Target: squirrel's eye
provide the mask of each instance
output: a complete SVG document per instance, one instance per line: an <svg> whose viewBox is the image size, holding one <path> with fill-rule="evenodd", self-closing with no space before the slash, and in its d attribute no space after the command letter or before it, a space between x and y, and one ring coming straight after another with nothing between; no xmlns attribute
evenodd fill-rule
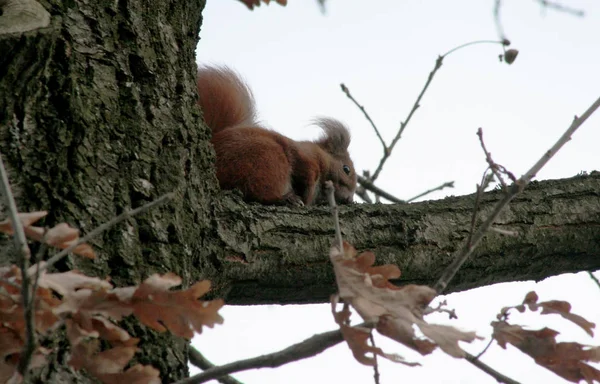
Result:
<svg viewBox="0 0 600 384"><path fill-rule="evenodd" d="M348 175L350 175L351 171L350 167L347 165L343 165L343 171Z"/></svg>

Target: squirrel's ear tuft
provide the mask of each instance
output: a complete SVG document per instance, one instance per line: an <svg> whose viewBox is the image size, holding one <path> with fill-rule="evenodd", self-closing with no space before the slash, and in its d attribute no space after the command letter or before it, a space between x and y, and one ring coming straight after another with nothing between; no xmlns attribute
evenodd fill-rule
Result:
<svg viewBox="0 0 600 384"><path fill-rule="evenodd" d="M338 120L330 118L318 118L313 121L313 123L323 129L324 135L317 140L316 143L329 153L342 155L347 153L347 150L349 146L351 137L348 128Z"/></svg>

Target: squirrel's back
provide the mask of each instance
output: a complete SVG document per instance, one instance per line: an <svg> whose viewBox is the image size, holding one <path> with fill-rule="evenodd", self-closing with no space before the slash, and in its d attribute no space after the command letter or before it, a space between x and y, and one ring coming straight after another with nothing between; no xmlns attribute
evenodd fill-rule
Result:
<svg viewBox="0 0 600 384"><path fill-rule="evenodd" d="M254 125L256 116L254 99L251 91L236 72L225 66L219 67L199 67L197 79L197 85L199 96L198 102L203 112L204 119L206 123L212 131L213 135L224 129L241 125Z"/></svg>

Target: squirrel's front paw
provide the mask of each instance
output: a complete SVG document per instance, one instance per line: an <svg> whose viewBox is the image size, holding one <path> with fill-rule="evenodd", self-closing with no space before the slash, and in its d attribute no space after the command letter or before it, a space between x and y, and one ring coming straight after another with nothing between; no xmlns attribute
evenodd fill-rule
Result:
<svg viewBox="0 0 600 384"><path fill-rule="evenodd" d="M284 203L290 205L299 207L303 207L305 205L301 198L293 192L290 192L285 195L284 195L283 199Z"/></svg>

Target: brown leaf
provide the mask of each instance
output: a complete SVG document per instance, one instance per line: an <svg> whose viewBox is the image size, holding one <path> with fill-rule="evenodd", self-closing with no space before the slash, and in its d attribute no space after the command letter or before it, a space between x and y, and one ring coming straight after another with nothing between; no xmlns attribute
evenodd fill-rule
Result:
<svg viewBox="0 0 600 384"><path fill-rule="evenodd" d="M96 339L94 342L81 343L74 347L72 353L69 363L74 369L85 369L105 384L160 384L159 371L150 366L136 365L123 372L124 367L127 365L138 349L133 346L121 346L112 348L101 352L97 352L99 343Z"/></svg>
<svg viewBox="0 0 600 384"><path fill-rule="evenodd" d="M501 347L506 348L507 343L511 344L534 359L536 363L548 369L567 380L576 383L585 379L589 384L593 381L600 381L600 371L585 363L600 361L600 347L589 347L573 342L565 342L557 343L555 338L558 332L547 327L540 330L526 330L518 325L511 325L504 321L495 321L491 323L493 330L493 337Z"/></svg>
<svg viewBox="0 0 600 384"><path fill-rule="evenodd" d="M196 330L199 334L204 326L212 327L216 324L220 324L224 321L217 311L224 305L223 301L219 299L211 301L198 301L210 288L210 282L206 280L197 283L185 290L179 291L168 291L170 287L180 284L180 278L171 273L164 275L154 275L145 280L135 292L131 300L131 304L135 315L142 323L158 331L162 332L168 329L173 334L190 339Z"/></svg>
<svg viewBox="0 0 600 384"><path fill-rule="evenodd" d="M54 227L46 231L45 228L30 225L47 215L47 211L36 211L38 212L19 213L18 216L23 226L24 231L27 237L38 242L42 242L45 235L47 244L58 248L65 249L79 240L79 230L71 227L65 223L59 223ZM73 249L72 253L89 258L95 258L95 253L91 247L87 243L82 243ZM0 231L10 235L14 233L11 221L8 218L0 223Z"/></svg>
<svg viewBox="0 0 600 384"><path fill-rule="evenodd" d="M411 366L419 365L421 364L404 361L404 358L398 355L385 353L382 349L367 344L371 334L371 329L357 326L351 327L346 324L349 322L350 313L348 305L345 305L341 311L336 311L338 297L334 295L331 300L334 318L340 327L343 336L355 359L362 364L372 366L376 365L375 355L383 357L391 361Z"/></svg>
<svg viewBox="0 0 600 384"><path fill-rule="evenodd" d="M431 288L426 286L410 285L399 287L392 284L388 279L400 277L400 271L396 266L388 265L373 267L375 256L370 252L365 252L357 256L356 250L349 243L344 243L344 252L340 253L334 246L331 251L330 256L334 269L340 297L354 308L365 321L375 323L378 332L399 342L419 352L424 355L429 353L439 345L443 351L454 357L464 357L464 352L459 346L458 341L472 342L477 336L472 332L464 332L452 327L430 324L423 319L424 311L437 293ZM416 324L430 340L419 338L413 330Z"/></svg>
<svg viewBox="0 0 600 384"><path fill-rule="evenodd" d="M51 246L62 249L66 249L79 240L78 230L70 227L67 223L61 223L47 231L43 227L28 226L24 227L24 231L27 237L39 242L44 242L44 236L46 236L46 243ZM87 243L82 243L75 247L71 252L78 255L88 258L93 259L96 257L95 253L91 247ZM73 231L76 231L77 236L73 238ZM59 240L64 239L64 242Z"/></svg>
<svg viewBox="0 0 600 384"><path fill-rule="evenodd" d="M97 374L114 373L122 372L124 368L129 362L137 350L137 347L132 346L128 347L121 346L112 348L98 353L99 345L99 340L92 340L92 341L80 343L73 347L69 365L76 369L85 369L96 376Z"/></svg>
<svg viewBox="0 0 600 384"><path fill-rule="evenodd" d="M104 317L100 316L91 316L87 313L77 312L70 319L66 319L67 336L72 346L74 346L82 342L87 338L100 338L110 342L112 346L136 346L139 340L130 336L128 332L121 328Z"/></svg>
<svg viewBox="0 0 600 384"><path fill-rule="evenodd" d="M40 274L38 286L51 289L63 296L67 295L84 288L95 290L108 290L112 288L112 284L105 280L94 277L87 276L76 270L60 273L46 273L45 271Z"/></svg>
<svg viewBox="0 0 600 384"><path fill-rule="evenodd" d="M569 302L554 300L537 303L538 297L534 291L530 291L526 296L523 302L523 304L528 306L531 311L536 311L540 308L542 308L541 314L557 314L579 326L592 337L594 336L593 328L595 328L595 324L586 320L586 319L581 316L571 313L571 306Z"/></svg>
<svg viewBox="0 0 600 384"><path fill-rule="evenodd" d="M21 222L24 227L28 227L29 226L40 219L46 216L48 212L46 211L38 211L34 212L22 212L17 214ZM0 222L0 232L3 232L7 234L12 235L14 232L10 218L8 218Z"/></svg>

